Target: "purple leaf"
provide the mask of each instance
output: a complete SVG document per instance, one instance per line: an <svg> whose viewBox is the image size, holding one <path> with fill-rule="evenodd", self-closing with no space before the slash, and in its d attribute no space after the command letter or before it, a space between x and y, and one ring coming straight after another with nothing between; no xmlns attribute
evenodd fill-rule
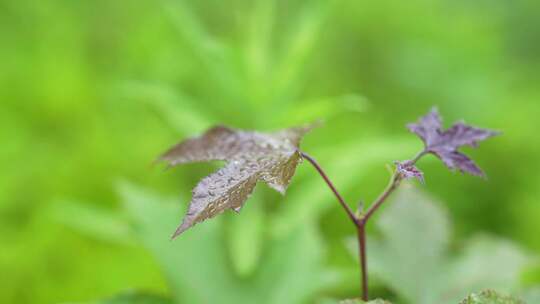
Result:
<svg viewBox="0 0 540 304"><path fill-rule="evenodd" d="M462 122L458 122L446 130L442 130L442 120L436 108L434 108L431 112L421 118L418 122L407 125L408 129L419 136L423 141L425 145L425 152L432 153L441 159L448 168L455 169L478 176L484 176L483 171L466 155L458 151L459 147L466 146L477 147L479 142L488 138L499 134L499 132L475 127L466 124Z"/></svg>
<svg viewBox="0 0 540 304"><path fill-rule="evenodd" d="M192 198L185 218L172 237L174 238L197 223L213 217L229 209L238 213L260 180L267 183L270 187L283 194L295 172L296 168L302 157L298 150L301 139L313 126L291 128L271 133L265 133L232 129L224 126L216 126L199 137L188 139L178 144L161 156L158 160L167 162L169 166L187 163L220 160L228 162L223 168L205 178L194 188Z"/></svg>
<svg viewBox="0 0 540 304"><path fill-rule="evenodd" d="M417 178L423 185L425 183L424 176L423 172L420 170L415 166L410 163L410 161L405 161L403 162L397 161L395 162L397 169L397 170L402 177L402 178L407 179Z"/></svg>

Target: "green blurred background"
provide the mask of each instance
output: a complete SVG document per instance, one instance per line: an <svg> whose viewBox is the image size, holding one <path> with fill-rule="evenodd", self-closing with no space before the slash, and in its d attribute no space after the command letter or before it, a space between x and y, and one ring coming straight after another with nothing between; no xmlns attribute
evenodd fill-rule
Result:
<svg viewBox="0 0 540 304"><path fill-rule="evenodd" d="M485 142L478 150L466 150L489 175L488 181L450 173L433 156L421 161L428 182L422 189L442 202L452 223L449 251L459 252L463 243L479 231L509 240L533 257L540 253L540 141L538 133L540 106L540 1L531 0L300 1L296 0L226 1L133 1L1 0L0 11L0 303L54 303L98 300L131 290L175 296L177 302L194 303L180 298L198 288L211 295L216 289L235 291L223 281L231 277L248 287L264 270L280 272L278 278L288 288L304 292L298 298L285 300L286 289L275 292L282 303L311 303L317 299L354 297L357 293L357 264L345 241L354 231L322 181L307 164L301 165L285 199L261 185L240 215L228 214L190 230L184 240L169 242L168 237L182 217L192 187L220 164L195 164L167 171L151 165L156 156L182 138L193 136L218 123L249 129L273 130L322 118L326 124L306 137L302 147L318 159L352 205L360 198L370 202L387 183L386 163L411 157L422 145L404 126L437 105L448 124L458 119L503 131L505 135ZM161 224L162 215L145 210L136 222L131 202L146 196L149 206L160 200L174 211L164 212L173 222L149 237L141 221L149 220L148 226ZM531 262L520 274L519 289L540 284L540 264ZM375 277L372 283L372 294L398 300L397 292ZM211 270L189 284L201 269L220 260L228 276L213 275ZM307 275L317 267L323 275L321 280L307 285L293 278ZM280 240L307 233L306 244ZM377 225L370 225L370 237L378 235ZM261 278L261 298L269 285ZM158 254L165 250L171 251L165 259ZM267 253L277 251L271 263Z"/></svg>

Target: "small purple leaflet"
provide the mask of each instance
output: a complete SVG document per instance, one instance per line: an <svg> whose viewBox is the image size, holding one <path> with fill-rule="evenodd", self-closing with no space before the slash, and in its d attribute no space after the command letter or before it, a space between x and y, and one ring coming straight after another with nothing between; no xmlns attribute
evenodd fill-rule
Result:
<svg viewBox="0 0 540 304"><path fill-rule="evenodd" d="M407 179L411 179L415 178L419 180L421 184L425 184L424 176L423 172L414 165L411 164L410 161L403 161L405 162L396 161L395 163L397 172L401 175L402 178Z"/></svg>
<svg viewBox="0 0 540 304"><path fill-rule="evenodd" d="M442 119L435 107L431 112L420 118L418 122L406 125L409 130L419 136L425 144L425 152L433 154L440 158L447 167L451 169L456 169L462 172L466 172L476 176L486 177L484 172L466 155L458 151L459 148L466 146L477 147L479 142L499 134L499 132L487 129L479 128L460 122L455 123L449 128L443 131L442 124Z"/></svg>

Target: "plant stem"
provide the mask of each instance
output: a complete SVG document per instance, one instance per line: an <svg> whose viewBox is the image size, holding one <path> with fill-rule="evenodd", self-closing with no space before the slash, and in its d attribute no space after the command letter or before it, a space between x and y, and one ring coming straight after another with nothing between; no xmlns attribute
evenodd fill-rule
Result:
<svg viewBox="0 0 540 304"><path fill-rule="evenodd" d="M359 257L361 266L362 290L362 301L368 301L368 285L367 262L366 235L366 226L368 221L371 217L387 199L399 186L403 178L399 172L395 171L392 175L389 184L376 200L372 203L367 211L358 218L357 223L357 232L359 247ZM409 165L415 165L423 156L427 154L427 151L423 150L416 155L413 159L409 161Z"/></svg>
<svg viewBox="0 0 540 304"><path fill-rule="evenodd" d="M302 157L308 160L318 172L327 184L337 198L339 202L356 228L359 247L359 257L361 269L361 280L362 300L367 302L369 298L368 293L367 251L366 246L366 228L367 222L371 217L394 191L398 188L403 178L401 174L397 171L393 173L388 185L375 201L371 204L369 208L365 213L358 215L354 213L330 180L324 171L314 158L303 152L300 152ZM415 165L417 161L427 154L427 151L423 150L411 160L407 162L411 165Z"/></svg>
<svg viewBox="0 0 540 304"><path fill-rule="evenodd" d="M369 298L368 291L368 280L367 261L366 242L366 238L365 223L363 223L359 226L357 226L357 233L359 249L359 261L361 266L360 277L361 275L361 280L362 300L367 302Z"/></svg>
<svg viewBox="0 0 540 304"><path fill-rule="evenodd" d="M362 299L367 302L368 299L368 288L367 265L366 244L365 221L364 219L359 217L354 213L330 180L322 168L313 157L303 152L300 152L303 158L309 161L317 171L332 191L347 214L350 219L356 227L359 247L359 258L361 266L361 281Z"/></svg>
<svg viewBox="0 0 540 304"><path fill-rule="evenodd" d="M423 150L416 155L410 162L411 165L415 165L421 158L427 154L428 154L428 150L427 152L425 148L424 150Z"/></svg>
<svg viewBox="0 0 540 304"><path fill-rule="evenodd" d="M321 167L316 161L316 160L309 155L303 152L300 152L303 158L309 161L318 172L329 187L332 191L347 214L352 222L358 227L358 219L352 210L335 187L324 171Z"/></svg>
<svg viewBox="0 0 540 304"><path fill-rule="evenodd" d="M371 205L369 209L366 212L361 218L363 222L367 222L369 219L373 214L384 202L390 195L399 185L402 179L400 174L396 171L392 176L389 184L385 190L380 195Z"/></svg>
<svg viewBox="0 0 540 304"><path fill-rule="evenodd" d="M368 289L368 279L367 260L366 237L366 224L369 219L373 214L399 185L401 180L401 175L396 171L392 176L390 183L380 196L372 204L366 213L361 215L359 219L359 225L357 225L357 235L359 247L359 257L361 268L362 296L362 300L367 302L369 300Z"/></svg>
<svg viewBox="0 0 540 304"><path fill-rule="evenodd" d="M398 171L395 171L392 176L389 184L380 196L373 202L368 210L364 215L360 217L361 222L366 223L373 214L384 202L390 195L393 191L397 189L399 185L403 178ZM408 164L412 166L416 164L423 156L427 154L427 150L423 150L417 154L412 160L408 161Z"/></svg>

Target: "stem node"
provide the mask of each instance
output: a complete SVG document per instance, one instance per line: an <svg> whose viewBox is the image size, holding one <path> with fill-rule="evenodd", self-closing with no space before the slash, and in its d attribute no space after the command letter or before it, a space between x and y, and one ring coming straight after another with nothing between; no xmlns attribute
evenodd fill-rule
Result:
<svg viewBox="0 0 540 304"><path fill-rule="evenodd" d="M361 200L355 213L352 210L335 187L319 164L310 156L304 152L300 152L302 157L310 162L320 175L332 191L356 228L359 248L359 257L361 269L361 280L362 300L367 302L369 300L368 291L368 278L367 261L366 238L366 226L368 221L374 213L383 204L393 191L397 189L403 178L400 173L396 170L393 171L389 184L381 194L370 206L366 212L364 212L364 205ZM409 163L413 166L420 158L426 154L425 150L417 154Z"/></svg>

